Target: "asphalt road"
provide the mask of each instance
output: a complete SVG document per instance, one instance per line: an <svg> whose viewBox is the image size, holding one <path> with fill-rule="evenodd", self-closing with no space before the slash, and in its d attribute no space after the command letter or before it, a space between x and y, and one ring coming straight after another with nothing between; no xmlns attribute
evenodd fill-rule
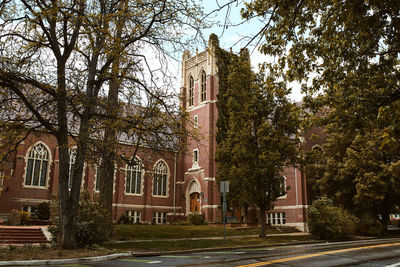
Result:
<svg viewBox="0 0 400 267"><path fill-rule="evenodd" d="M125 258L112 261L94 263L82 265L72 265L76 267L91 266L144 266L148 267L155 266L244 266L248 267L259 266L316 266L320 267L329 266L400 266L400 238L395 238L391 239L379 239L362 241L339 242L269 247L228 250L209 252L200 252L185 254L162 255L147 257L137 257Z"/></svg>

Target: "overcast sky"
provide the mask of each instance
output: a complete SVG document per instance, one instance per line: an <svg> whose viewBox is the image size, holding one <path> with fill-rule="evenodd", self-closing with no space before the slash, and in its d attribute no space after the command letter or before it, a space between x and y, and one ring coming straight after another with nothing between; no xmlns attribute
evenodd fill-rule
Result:
<svg viewBox="0 0 400 267"><path fill-rule="evenodd" d="M244 7L244 1L240 0L217 12L212 13L209 18L213 20L214 22L212 27L203 31L205 37L207 38L211 33L215 33L219 38L220 46L228 51L231 47L233 52L239 52L241 48L247 45L250 39L248 38L257 34L263 28L263 22L258 19L254 19L244 23L239 11ZM207 14L222 7L226 3L231 2L228 0L200 0L200 5L204 7L204 12ZM257 49L253 49L258 40L259 39L255 39L248 47L251 53L251 57L252 65L256 68L259 63L266 61L268 57L259 53ZM300 86L297 84L291 84L292 90L291 99L296 102L302 100L302 96L300 92ZM203 50L200 47L199 50Z"/></svg>

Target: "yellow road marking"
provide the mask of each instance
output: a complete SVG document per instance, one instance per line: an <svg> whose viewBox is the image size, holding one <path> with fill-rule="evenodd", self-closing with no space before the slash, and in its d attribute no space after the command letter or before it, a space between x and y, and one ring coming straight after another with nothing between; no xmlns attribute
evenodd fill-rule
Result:
<svg viewBox="0 0 400 267"><path fill-rule="evenodd" d="M279 263L289 261L291 261L303 259L331 254L339 253L358 250L366 249L371 248L382 247L396 245L400 245L400 243L392 243L388 244L382 244L353 248L336 250L317 253L300 256L291 257L272 260L245 265L237 266L238 267L254 267L267 265L275 263Z"/></svg>

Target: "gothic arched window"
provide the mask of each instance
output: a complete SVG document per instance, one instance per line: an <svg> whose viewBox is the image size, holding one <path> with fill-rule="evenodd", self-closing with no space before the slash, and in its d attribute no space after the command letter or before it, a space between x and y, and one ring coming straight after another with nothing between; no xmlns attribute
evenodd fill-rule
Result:
<svg viewBox="0 0 400 267"><path fill-rule="evenodd" d="M194 117L193 126L194 128L198 128L198 115L195 115Z"/></svg>
<svg viewBox="0 0 400 267"><path fill-rule="evenodd" d="M315 145L312 147L312 151L314 155L315 160L313 164L320 165L323 163L323 152L324 154L323 148L319 145Z"/></svg>
<svg viewBox="0 0 400 267"><path fill-rule="evenodd" d="M101 181L103 178L103 170L102 165L102 161L101 157L98 161L96 168L95 183L95 191L100 191L100 187Z"/></svg>
<svg viewBox="0 0 400 267"><path fill-rule="evenodd" d="M95 187L94 188L95 192L99 192L101 187L101 185L103 182L102 180L106 178L108 178L107 175L107 173L105 168L103 165L103 160L102 158L98 158L97 161L95 175L95 179L94 183ZM114 170L112 174L113 186L114 187L113 190L115 190L115 185L116 173L117 167L115 163L114 166Z"/></svg>
<svg viewBox="0 0 400 267"><path fill-rule="evenodd" d="M166 196L167 194L167 180L168 172L166 163L164 161L160 161L155 165L154 169L153 188L153 195L158 196Z"/></svg>
<svg viewBox="0 0 400 267"><path fill-rule="evenodd" d="M71 148L69 151L69 171L68 184L68 188L71 189L72 185L72 183L73 171L76 159L76 148Z"/></svg>
<svg viewBox="0 0 400 267"><path fill-rule="evenodd" d="M32 186L45 187L47 179L48 172L49 158L49 152L47 148L43 144L39 143L31 147L28 153L26 170L25 181L25 186Z"/></svg>
<svg viewBox="0 0 400 267"><path fill-rule="evenodd" d="M281 185L280 183L281 190L280 194L283 196L287 194L287 187L286 178L287 177L283 176L281 178Z"/></svg>
<svg viewBox="0 0 400 267"><path fill-rule="evenodd" d="M132 163L128 164L127 163L126 174L126 184L125 193L132 194L141 194L142 180L142 178L143 170L141 161L137 158L135 158L135 159Z"/></svg>
<svg viewBox="0 0 400 267"><path fill-rule="evenodd" d="M188 98L189 106L192 106L194 103L194 80L192 76L190 76L189 79L189 87Z"/></svg>
<svg viewBox="0 0 400 267"><path fill-rule="evenodd" d="M206 74L204 70L202 70L201 75L201 102L206 101L206 91L207 93L206 86Z"/></svg>

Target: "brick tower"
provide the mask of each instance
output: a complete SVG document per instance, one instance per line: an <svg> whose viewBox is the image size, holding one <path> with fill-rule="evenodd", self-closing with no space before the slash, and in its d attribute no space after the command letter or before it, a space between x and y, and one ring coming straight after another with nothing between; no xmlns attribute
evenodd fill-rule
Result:
<svg viewBox="0 0 400 267"><path fill-rule="evenodd" d="M185 108L189 115L189 119L187 125L188 129L197 128L199 135L198 141L190 136L186 141L186 152L179 162L177 186L178 188L177 203L181 208L181 214L186 216L192 213L205 213L205 219L210 222L222 222L222 213L220 196L215 177L217 168L215 160L218 111L217 106L217 96L219 89L216 60L214 36L210 37L208 48L204 51L193 56L190 55L189 51L185 51L182 58L181 97L181 106ZM288 187L286 194L275 201L273 210L267 211L267 223L276 226L291 226L303 231L306 230L306 222L308 203L307 199L306 180L304 174L301 170L292 166L284 169L284 187ZM258 213L256 207L249 207L246 222L255 222ZM239 214L232 214L240 220L244 213Z"/></svg>
<svg viewBox="0 0 400 267"><path fill-rule="evenodd" d="M216 145L216 124L218 115L216 106L218 90L218 83L215 53L215 48L210 39L208 49L200 53L196 51L196 55L191 56L188 50L184 52L182 60L182 66L181 91L182 99L181 104L188 112L190 121L186 127L196 128L199 135L198 141L190 137L187 140L186 153L183 157L181 164L181 172L184 180L179 182L183 184L182 192L183 200L182 207L186 207L183 211L185 215L194 212L204 213L207 221L218 221L221 213L219 206L220 202L218 190L215 179L216 173L215 157Z"/></svg>

